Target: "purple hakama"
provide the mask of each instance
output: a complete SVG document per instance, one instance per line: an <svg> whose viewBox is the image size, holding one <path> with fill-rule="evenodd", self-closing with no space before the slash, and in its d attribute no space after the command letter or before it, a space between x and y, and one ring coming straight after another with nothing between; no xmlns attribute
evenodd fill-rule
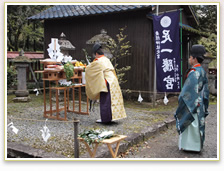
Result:
<svg viewBox="0 0 224 171"><path fill-rule="evenodd" d="M110 91L109 84L107 81L107 86L108 92L101 92L100 95L100 113L102 122L111 122L112 118L111 103L111 96Z"/></svg>

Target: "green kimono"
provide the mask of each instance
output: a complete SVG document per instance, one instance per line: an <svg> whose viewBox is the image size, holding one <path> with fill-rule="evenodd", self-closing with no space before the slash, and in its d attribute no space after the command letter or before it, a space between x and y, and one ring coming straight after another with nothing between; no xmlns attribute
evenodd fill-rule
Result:
<svg viewBox="0 0 224 171"><path fill-rule="evenodd" d="M208 85L208 81L206 75L206 73L199 63L198 65L193 66L188 74L188 75L178 99L178 107L174 117L175 117L177 130L180 135L179 138L179 149L182 150L195 151L200 152L203 147L205 136L205 119L208 114L209 94Z"/></svg>

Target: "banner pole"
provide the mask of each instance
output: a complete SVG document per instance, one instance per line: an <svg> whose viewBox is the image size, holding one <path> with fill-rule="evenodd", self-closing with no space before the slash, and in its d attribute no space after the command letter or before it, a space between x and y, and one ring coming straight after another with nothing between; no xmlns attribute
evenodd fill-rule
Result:
<svg viewBox="0 0 224 171"><path fill-rule="evenodd" d="M182 43L182 9L180 9L180 22L181 24L180 31L181 45L181 91L182 89L182 85L183 73L182 75L183 72L182 70L183 68L182 64L183 66L182 61L182 56L183 58L182 50L183 52Z"/></svg>
<svg viewBox="0 0 224 171"><path fill-rule="evenodd" d="M155 107L156 101L156 57L155 55L154 69L154 84L153 97L153 107ZM156 8L156 14L158 17L159 13L159 5L157 5Z"/></svg>

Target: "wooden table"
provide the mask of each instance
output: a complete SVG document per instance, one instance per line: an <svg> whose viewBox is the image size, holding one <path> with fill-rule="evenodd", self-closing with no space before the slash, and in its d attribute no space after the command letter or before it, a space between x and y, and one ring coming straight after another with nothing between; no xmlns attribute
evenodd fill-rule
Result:
<svg viewBox="0 0 224 171"><path fill-rule="evenodd" d="M105 139L101 142L99 143L107 144L107 146L113 158L116 158L117 156L117 155L119 148L120 142L126 138L128 137L125 135L117 135L108 139ZM97 148L99 144L98 142L94 142L94 146L95 145L91 151L91 149L87 143L88 142L84 141L84 139L79 137L78 139L82 142L84 143L91 158L94 158L96 154ZM116 147L114 152L111 146L113 144L116 143Z"/></svg>
<svg viewBox="0 0 224 171"><path fill-rule="evenodd" d="M44 104L44 117L46 118L50 118L60 120L67 120L67 112L72 112L78 114L89 115L88 106L88 96L86 100L87 104L87 107L86 112L81 111L81 88L86 86L80 83L82 83L82 69L74 69L74 74L72 78L71 76L71 80L73 83L77 83L81 85L75 85L68 87L59 87L58 84L59 80L66 79L64 69L48 68L47 69L47 64L49 64L49 62L45 62L41 61L44 65L44 70L40 71L34 71L37 73L42 73L43 75L43 79L42 77L43 83ZM46 95L46 81L50 82L49 83L49 102L50 108L51 109L47 110ZM75 90L77 87L79 94L79 100L78 98L79 104L79 109L75 111ZM64 95L64 107L60 108L59 105L59 91L63 91ZM52 103L52 90L55 90L56 105L56 109L53 110ZM72 109L69 108L69 91L70 87L72 90ZM64 111L64 117L60 117L60 113L58 113L62 111ZM52 86L51 83L55 83L56 85L57 86ZM56 116L53 116L53 112L54 114L56 111ZM50 64L56 64L52 62L51 62Z"/></svg>

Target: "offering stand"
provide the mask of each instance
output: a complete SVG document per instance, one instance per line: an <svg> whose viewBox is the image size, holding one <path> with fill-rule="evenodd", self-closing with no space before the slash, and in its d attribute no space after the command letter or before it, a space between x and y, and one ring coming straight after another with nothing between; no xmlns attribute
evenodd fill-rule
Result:
<svg viewBox="0 0 224 171"><path fill-rule="evenodd" d="M86 86L82 84L82 74L83 68L79 67L74 67L74 74L71 78L72 83L76 85L69 86L59 87L59 80L66 79L66 76L63 68L59 66L57 67L49 68L46 66L51 65L55 65L62 64L59 62L43 60L39 62L42 63L44 67L44 71L35 71L35 72L44 74L42 79L43 81L44 109L44 117L46 118L50 118L60 120L67 120L67 112L72 112L78 114L89 115L88 106L88 96L86 101L87 105L86 112L81 111L81 88ZM46 100L47 102L46 95L46 82L44 81L49 81L49 102L50 108L51 109L47 110L47 105ZM64 107L59 107L59 96L58 98L59 91L63 91L64 97ZM78 98L79 104L79 109L75 111L75 89L78 89L79 99ZM52 99L52 90L55 90L56 105L56 109L53 110ZM70 87L72 90L72 109L69 108L69 91ZM60 114L61 111L64 111L64 117L61 117ZM51 86L53 82L57 86ZM72 62L70 62L74 65L76 61ZM52 114L56 112L56 117Z"/></svg>
<svg viewBox="0 0 224 171"><path fill-rule="evenodd" d="M108 150L109 148L110 153L113 158L116 158L118 153L120 142L126 138L128 137L125 135L117 135L117 136L109 138L110 139L105 139L100 143L105 144L107 144ZM89 145L87 143L83 138L79 137L78 139L82 142L84 143L91 158L94 158L96 154L99 143L98 142L94 142L94 146L92 150ZM113 152L112 145L112 144L116 144L115 152L114 150Z"/></svg>

